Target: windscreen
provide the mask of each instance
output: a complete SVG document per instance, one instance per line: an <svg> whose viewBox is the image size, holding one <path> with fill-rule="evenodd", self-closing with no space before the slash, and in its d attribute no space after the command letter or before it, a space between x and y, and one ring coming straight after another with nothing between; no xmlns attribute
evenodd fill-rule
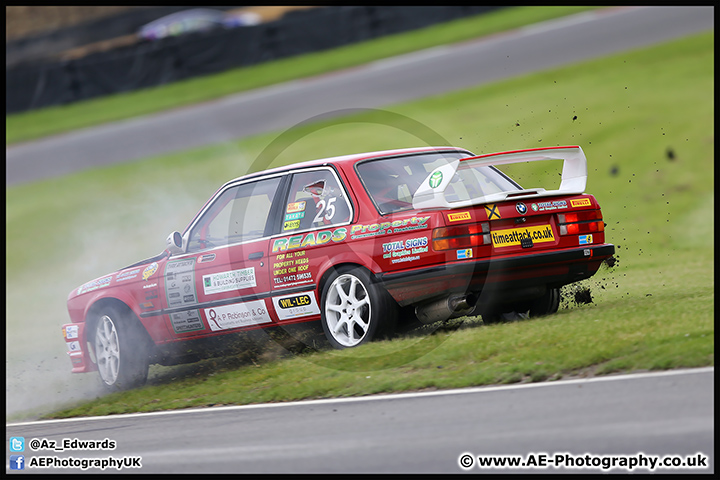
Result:
<svg viewBox="0 0 720 480"><path fill-rule="evenodd" d="M381 214L388 214L412 209L413 196L420 185L432 171L441 166L470 155L464 152L431 152L367 161L358 164L356 168L363 185ZM518 190L522 188L494 167L485 165L472 167L461 162L445 192L445 198L450 202L468 200L497 192Z"/></svg>

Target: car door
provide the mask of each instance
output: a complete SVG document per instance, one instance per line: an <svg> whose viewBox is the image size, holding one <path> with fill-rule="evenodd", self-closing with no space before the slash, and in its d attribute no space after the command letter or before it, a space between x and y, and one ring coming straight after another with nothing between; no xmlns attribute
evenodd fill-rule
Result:
<svg viewBox="0 0 720 480"><path fill-rule="evenodd" d="M319 314L319 294L315 291L320 278L319 267L333 256L332 249L345 238L347 227L353 217L353 206L336 172L330 167L315 167L294 172L288 182L288 193L281 206L270 250L271 269L269 275L273 292L273 304L278 320L286 323L305 321Z"/></svg>
<svg viewBox="0 0 720 480"><path fill-rule="evenodd" d="M272 226L273 206L282 189L283 175L276 175L227 185L204 209L190 228L185 255L170 258L165 265L164 282L168 326L178 337L188 337L262 325L272 322L269 305L270 289L268 250Z"/></svg>

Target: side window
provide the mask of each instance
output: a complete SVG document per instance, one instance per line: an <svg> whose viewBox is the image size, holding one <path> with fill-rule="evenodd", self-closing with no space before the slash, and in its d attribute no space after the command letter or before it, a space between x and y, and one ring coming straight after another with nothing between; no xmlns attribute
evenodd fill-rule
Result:
<svg viewBox="0 0 720 480"><path fill-rule="evenodd" d="M193 228L189 237L188 252L194 252L215 247L244 242L264 237L265 228L275 194L279 187L280 177L268 179L251 182L229 188L220 195L205 212Z"/></svg>
<svg viewBox="0 0 720 480"><path fill-rule="evenodd" d="M335 176L330 170L313 170L294 174L292 180L289 192L288 201L283 212L283 220L281 230L284 233L345 223L350 220L351 210L350 203Z"/></svg>

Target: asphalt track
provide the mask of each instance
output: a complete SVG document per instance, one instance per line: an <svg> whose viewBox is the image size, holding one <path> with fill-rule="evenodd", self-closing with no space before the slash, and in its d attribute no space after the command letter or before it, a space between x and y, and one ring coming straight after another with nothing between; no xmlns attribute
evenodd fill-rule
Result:
<svg viewBox="0 0 720 480"><path fill-rule="evenodd" d="M583 13L460 44L433 48L318 77L295 81L230 96L214 101L86 129L13 146L6 149L6 186L64 175L90 167L95 167L234 140L260 133L283 130L315 116L355 108L383 108L398 103L486 83L658 43L714 28L714 7L619 7Z"/></svg>
<svg viewBox="0 0 720 480"><path fill-rule="evenodd" d="M714 471L714 368L696 369L508 386L231 407L213 408L6 425L6 437L24 437L26 471L37 473L80 473L80 467L52 468L29 467L34 459L53 457L59 459L138 458L141 469L122 469L122 473L469 473L710 473ZM706 456L706 468L695 469L642 467L602 470L602 457L637 460L673 455L695 459L698 454ZM65 438L72 448L74 440L115 441L114 450L31 449L33 439L51 441L60 446ZM477 455L516 456L529 463L531 453L535 464L514 468L479 468ZM475 459L468 469L461 467L459 461L464 453ZM86 473L101 472L94 467Z"/></svg>

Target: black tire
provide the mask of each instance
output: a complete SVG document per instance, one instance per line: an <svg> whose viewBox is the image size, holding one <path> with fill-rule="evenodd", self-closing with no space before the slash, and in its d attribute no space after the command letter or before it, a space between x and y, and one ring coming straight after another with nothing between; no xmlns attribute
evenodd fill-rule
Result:
<svg viewBox="0 0 720 480"><path fill-rule="evenodd" d="M532 318L553 314L557 312L560 304L560 288L548 288L545 294L532 303L529 310L529 316Z"/></svg>
<svg viewBox="0 0 720 480"><path fill-rule="evenodd" d="M381 285L377 284L364 269L357 267L344 267L333 272L325 283L321 297L321 321L324 333L330 344L337 349L352 348L376 339L391 335L396 325L398 314L398 306Z"/></svg>
<svg viewBox="0 0 720 480"><path fill-rule="evenodd" d="M106 308L98 315L93 328L93 343L101 385L111 391L127 390L144 385L147 379L149 364L149 359L146 334L140 325L138 320L129 312L122 312L115 308Z"/></svg>

